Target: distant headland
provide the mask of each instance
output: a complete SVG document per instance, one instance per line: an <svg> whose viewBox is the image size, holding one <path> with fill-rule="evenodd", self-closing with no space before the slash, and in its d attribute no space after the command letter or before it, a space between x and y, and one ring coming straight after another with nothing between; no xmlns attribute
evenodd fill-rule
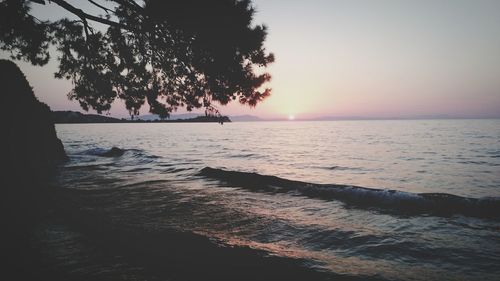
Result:
<svg viewBox="0 0 500 281"><path fill-rule="evenodd" d="M71 111L52 111L52 115L54 123L59 124L67 124L90 123L202 123L209 122L222 123L231 122L231 119L227 116L207 116L201 115L193 117L180 119L144 119L139 118L135 119L116 118L95 114L84 114L79 112Z"/></svg>

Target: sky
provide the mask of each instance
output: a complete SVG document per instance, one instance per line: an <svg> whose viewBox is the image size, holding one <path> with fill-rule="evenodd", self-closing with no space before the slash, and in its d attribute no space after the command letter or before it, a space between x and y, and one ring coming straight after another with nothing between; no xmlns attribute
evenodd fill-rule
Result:
<svg viewBox="0 0 500 281"><path fill-rule="evenodd" d="M500 0L421 0L415 1L397 0L253 0L256 10L255 23L267 25L269 31L265 47L276 55L276 62L266 69L274 77L267 86L273 89L272 96L253 109L237 104L221 107L221 112L226 115L250 114L265 118L286 118L293 115L297 120L326 116L349 117L374 117L389 118L444 115L466 117L500 117ZM24 63L19 63L40 100L46 103L54 110L79 110L78 104L65 96L71 87L71 82L52 78L57 66L55 60L43 67L34 67ZM60 11L34 4L34 12L43 17ZM122 104L117 103L110 112L112 116L123 117L129 115ZM148 107L144 106L140 114L147 114ZM0 57L8 57L4 52Z"/></svg>

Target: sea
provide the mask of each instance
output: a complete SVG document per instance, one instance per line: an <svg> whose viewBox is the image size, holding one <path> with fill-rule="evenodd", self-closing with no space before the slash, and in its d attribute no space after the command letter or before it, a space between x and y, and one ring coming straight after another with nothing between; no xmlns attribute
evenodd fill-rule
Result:
<svg viewBox="0 0 500 281"><path fill-rule="evenodd" d="M57 193L54 211L69 214L63 219L46 220L38 229L36 243L44 257L44 264L62 273L67 279L98 280L280 280L423 280L500 280L500 120L404 120L308 121L198 123L58 124L55 128L70 158L59 170L52 184Z"/></svg>

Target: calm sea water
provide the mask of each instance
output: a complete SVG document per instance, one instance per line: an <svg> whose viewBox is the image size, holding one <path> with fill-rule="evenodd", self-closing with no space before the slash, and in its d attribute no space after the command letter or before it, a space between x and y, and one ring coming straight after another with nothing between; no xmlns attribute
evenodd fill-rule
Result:
<svg viewBox="0 0 500 281"><path fill-rule="evenodd" d="M304 266L313 270L363 279L371 277L390 280L500 280L500 120L419 120L412 121L260 122L213 124L91 124L57 125L57 131L71 159L60 171L56 184L71 195L75 207L106 218L123 227L138 228L149 233L173 229L208 237L220 246L243 247L264 251L269 256L299 258ZM139 279L154 279L141 268L124 266L122 261L110 259L105 262L89 258L89 249L82 245L79 236L61 226L51 226L40 233L42 247L72 246L62 253L50 252L48 262L68 271L95 277L104 272L110 276L137 275ZM112 146L124 150L113 157L102 157Z"/></svg>

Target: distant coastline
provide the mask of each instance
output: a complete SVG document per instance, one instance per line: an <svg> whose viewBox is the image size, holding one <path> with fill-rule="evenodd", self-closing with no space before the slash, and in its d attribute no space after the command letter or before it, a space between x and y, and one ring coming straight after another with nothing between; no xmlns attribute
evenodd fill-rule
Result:
<svg viewBox="0 0 500 281"><path fill-rule="evenodd" d="M94 114L86 114L74 111L53 111L54 123L61 124L84 123L172 123L221 122L257 122L276 121L361 121L398 120L455 120L478 119L500 119L500 116L470 116L448 115L421 115L394 117L372 116L326 116L311 118L296 118L293 120L286 118L263 118L252 115L235 115L219 117L208 117L198 113L172 114L169 119L162 120L156 115L150 114L137 116L135 119L119 118Z"/></svg>
<svg viewBox="0 0 500 281"><path fill-rule="evenodd" d="M232 122L228 116L223 116L219 117L215 116L204 116L202 115L189 118L179 119L150 119L144 120L139 118L137 119L133 119L117 118L95 114L84 114L79 112L71 111L53 111L52 114L53 120L55 124L74 124L97 123L210 123L212 122L217 123L221 123Z"/></svg>

